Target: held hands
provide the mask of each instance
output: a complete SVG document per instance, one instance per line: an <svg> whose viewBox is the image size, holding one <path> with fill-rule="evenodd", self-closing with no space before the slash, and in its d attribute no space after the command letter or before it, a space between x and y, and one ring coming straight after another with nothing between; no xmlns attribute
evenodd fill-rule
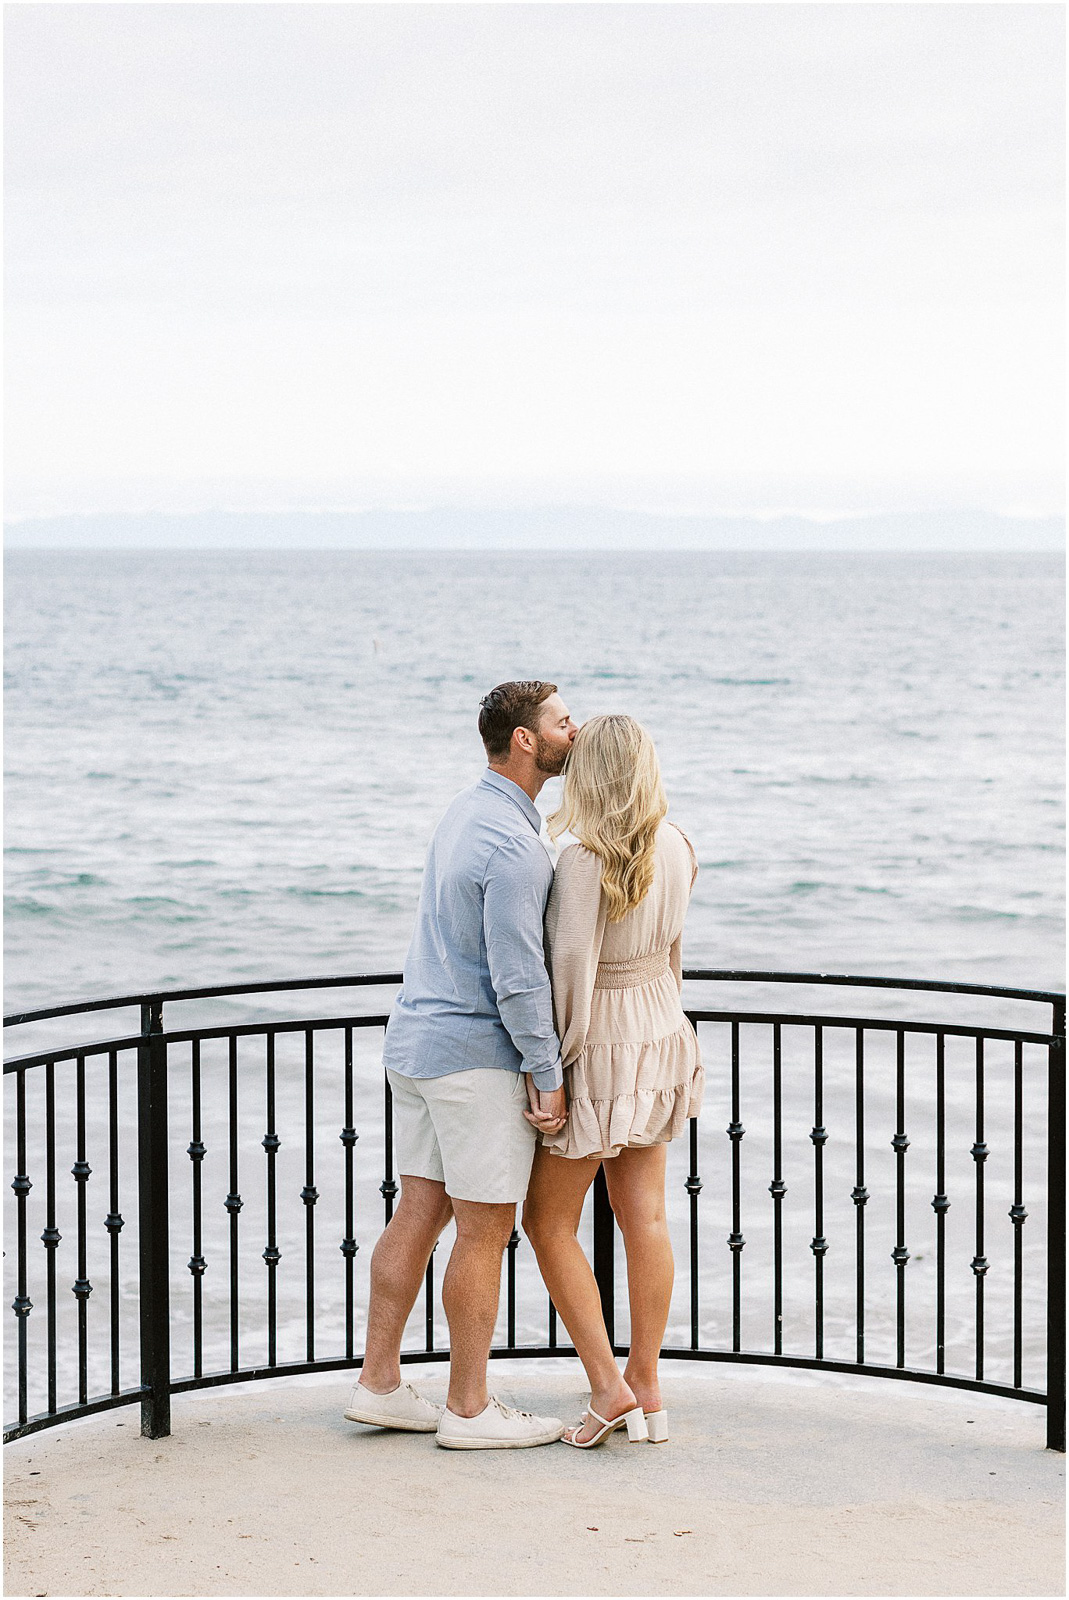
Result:
<svg viewBox="0 0 1069 1600"><path fill-rule="evenodd" d="M530 1074L525 1074L529 1103L529 1109L524 1112L526 1119L540 1132L552 1134L560 1131L566 1121L567 1107L565 1092L563 1087L550 1091L543 1091L535 1088Z"/></svg>

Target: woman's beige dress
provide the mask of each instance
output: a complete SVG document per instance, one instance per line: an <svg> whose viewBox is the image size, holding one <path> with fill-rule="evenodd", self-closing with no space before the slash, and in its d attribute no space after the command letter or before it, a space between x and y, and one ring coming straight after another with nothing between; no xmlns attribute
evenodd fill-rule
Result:
<svg viewBox="0 0 1069 1600"><path fill-rule="evenodd" d="M548 1150L565 1157L615 1156L621 1148L654 1145L676 1138L700 1108L704 1076L696 1033L682 1011L681 935L697 864L690 842L674 824L663 822L657 832L655 878L645 898L618 923L608 923L599 858L577 843L561 852L546 912L546 947L569 1106L568 1120L559 1134L542 1137Z"/></svg>

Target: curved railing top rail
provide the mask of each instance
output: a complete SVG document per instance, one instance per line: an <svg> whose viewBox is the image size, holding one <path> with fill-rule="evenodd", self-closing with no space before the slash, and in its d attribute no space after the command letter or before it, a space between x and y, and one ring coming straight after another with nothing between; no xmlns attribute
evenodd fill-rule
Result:
<svg viewBox="0 0 1069 1600"><path fill-rule="evenodd" d="M85 1013L169 1002L318 989L393 985L402 982L401 973L361 974L261 981L124 995L65 1004L10 1014L3 1018L5 1027ZM787 983L891 989L992 997L1064 1006L1066 996L1061 992L957 982L826 973L807 973L698 968L686 968L683 973L684 979L694 981Z"/></svg>

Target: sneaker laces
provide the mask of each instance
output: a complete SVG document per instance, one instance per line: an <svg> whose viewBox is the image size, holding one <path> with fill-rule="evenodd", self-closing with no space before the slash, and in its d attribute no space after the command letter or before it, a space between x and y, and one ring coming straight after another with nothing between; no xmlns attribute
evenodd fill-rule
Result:
<svg viewBox="0 0 1069 1600"><path fill-rule="evenodd" d="M426 1407L437 1412L439 1408L435 1403L428 1400L417 1392L414 1386L409 1382L405 1382L403 1386L413 1398Z"/></svg>
<svg viewBox="0 0 1069 1600"><path fill-rule="evenodd" d="M503 1416L507 1419L531 1419L534 1414L508 1406L499 1400L495 1395L491 1397L492 1402Z"/></svg>

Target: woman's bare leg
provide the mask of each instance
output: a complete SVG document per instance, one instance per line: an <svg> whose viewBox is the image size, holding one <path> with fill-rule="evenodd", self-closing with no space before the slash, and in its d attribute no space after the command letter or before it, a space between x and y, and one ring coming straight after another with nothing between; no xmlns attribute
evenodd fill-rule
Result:
<svg viewBox="0 0 1069 1600"><path fill-rule="evenodd" d="M662 1405L657 1363L669 1315L674 1276L674 1263L665 1214L665 1177L667 1145L661 1144L649 1147L625 1149L605 1165L608 1193L625 1242L631 1324L631 1346L623 1378L646 1412L657 1410Z"/></svg>
<svg viewBox="0 0 1069 1600"><path fill-rule="evenodd" d="M598 1290L589 1261L578 1242L577 1232L586 1194L600 1165L597 1159L573 1160L554 1155L538 1146L523 1212L523 1227L534 1248L538 1264L552 1300L583 1363L591 1389L591 1406L608 1420L634 1407L637 1399L620 1374L605 1327ZM590 1437L597 1429L587 1424L577 1433L580 1440Z"/></svg>

